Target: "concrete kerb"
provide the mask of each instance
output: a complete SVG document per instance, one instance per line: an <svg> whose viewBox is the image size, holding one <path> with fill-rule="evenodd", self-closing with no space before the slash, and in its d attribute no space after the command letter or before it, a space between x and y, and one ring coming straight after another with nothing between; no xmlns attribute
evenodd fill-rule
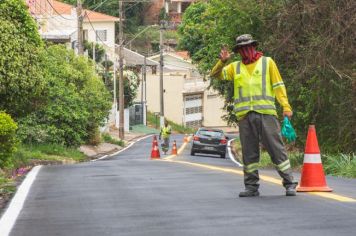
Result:
<svg viewBox="0 0 356 236"><path fill-rule="evenodd" d="M150 134L146 135L142 135L134 138L129 141L127 146L120 150L114 153L106 154L98 158L89 161L94 162L100 160L101 160L112 157L113 156L117 155L122 152L126 150L132 146L136 143L146 138L153 136L155 134Z"/></svg>

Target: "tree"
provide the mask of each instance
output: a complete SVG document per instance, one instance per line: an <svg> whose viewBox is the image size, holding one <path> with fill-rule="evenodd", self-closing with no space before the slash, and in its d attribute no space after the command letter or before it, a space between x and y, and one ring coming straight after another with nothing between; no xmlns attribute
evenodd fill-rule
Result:
<svg viewBox="0 0 356 236"><path fill-rule="evenodd" d="M5 0L0 3L0 58L0 109L3 109L14 117L22 116L26 114L39 104L44 85L44 79L40 66L41 58L42 42L38 33L36 24L33 19L29 14L24 1L20 0Z"/></svg>
<svg viewBox="0 0 356 236"><path fill-rule="evenodd" d="M258 1L211 0L207 2L199 2L190 6L183 16L183 22L179 30L181 36L180 47L189 51L192 58L203 74L208 74L213 66L217 61L217 57L222 45L227 45L231 48L237 35L248 33L252 34L260 42L259 47L267 56L272 56L278 64L288 90L289 99L295 114L293 121L299 135L299 140L303 141L306 134L308 124L313 123L317 125L319 140L324 150L334 151L352 152L356 151L356 121L354 117L356 100L356 87L354 55L355 50L354 33L350 29L355 27L356 6L353 0L336 0L314 1L310 0L290 1L275 0L266 2ZM227 118L231 123L237 123L231 111L232 97L231 89L232 85L225 81L212 80L211 85L226 97L226 107L230 112ZM236 54L234 60L240 57Z"/></svg>
<svg viewBox="0 0 356 236"><path fill-rule="evenodd" d="M44 105L34 111L28 116L19 120L20 128L19 134L23 141L28 142L42 142L59 143L71 146L76 146L84 142L94 139L98 129L104 122L111 107L111 100L110 95L101 79L95 73L92 63L82 56L76 56L72 50L68 50L63 46L49 46L46 51L46 60L43 61L42 67L45 71L47 80L45 94Z"/></svg>

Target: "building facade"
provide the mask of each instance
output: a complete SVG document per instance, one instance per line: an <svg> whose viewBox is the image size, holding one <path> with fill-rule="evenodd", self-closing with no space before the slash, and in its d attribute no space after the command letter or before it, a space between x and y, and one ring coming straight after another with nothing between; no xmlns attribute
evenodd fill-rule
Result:
<svg viewBox="0 0 356 236"><path fill-rule="evenodd" d="M37 22L39 26L39 30L40 34L43 39L57 43L64 43L75 50L77 50L77 41L78 19L76 7L59 1L51 0L27 0L30 12ZM88 10L83 9L82 13L83 17L83 39L89 42L95 42L104 46L108 53L112 59L115 52L115 23L119 21L119 18Z"/></svg>
<svg viewBox="0 0 356 236"><path fill-rule="evenodd" d="M159 23L159 17L163 10L166 14L167 14L170 20L171 24L176 25L180 24L182 20L182 16L184 12L189 6L192 3L198 1L196 0L155 0L150 3L147 7L145 17L145 23L148 24L155 24Z"/></svg>
<svg viewBox="0 0 356 236"><path fill-rule="evenodd" d="M188 127L226 127L227 123L220 118L226 113L223 109L224 101L215 90L209 89L209 82L204 80L195 67L185 55L181 53L164 53L164 116L170 120ZM160 112L159 72L158 67L156 71L149 69L147 73L147 109L152 112ZM159 61L159 55L149 58L154 61ZM140 93L136 99L140 101Z"/></svg>

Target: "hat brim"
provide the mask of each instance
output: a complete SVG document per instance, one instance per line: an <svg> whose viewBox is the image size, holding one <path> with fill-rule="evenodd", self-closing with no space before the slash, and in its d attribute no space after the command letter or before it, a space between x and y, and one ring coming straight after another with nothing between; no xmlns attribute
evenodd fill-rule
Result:
<svg viewBox="0 0 356 236"><path fill-rule="evenodd" d="M256 47L258 44L259 43L255 40L249 40L251 41L242 42L238 44L237 44L233 47L233 51L236 52L238 48L248 45L254 44Z"/></svg>

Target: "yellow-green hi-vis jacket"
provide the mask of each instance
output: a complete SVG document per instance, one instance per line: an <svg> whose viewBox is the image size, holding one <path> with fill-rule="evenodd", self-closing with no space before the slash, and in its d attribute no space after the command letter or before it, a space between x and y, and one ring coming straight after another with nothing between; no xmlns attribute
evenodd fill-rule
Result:
<svg viewBox="0 0 356 236"><path fill-rule="evenodd" d="M243 118L248 112L253 111L264 114L277 115L275 104L275 100L276 94L278 100L282 106L284 111L291 111L283 81L273 60L268 57L262 57L253 64L245 65L239 61L232 63L225 67L220 60L211 73L212 76L220 74L218 71L220 71L223 79L229 80L233 79L234 83L234 110L238 118L239 119Z"/></svg>
<svg viewBox="0 0 356 236"><path fill-rule="evenodd" d="M171 127L169 124L166 128L166 126L161 127L161 134L163 138L168 138L170 136L171 132Z"/></svg>

